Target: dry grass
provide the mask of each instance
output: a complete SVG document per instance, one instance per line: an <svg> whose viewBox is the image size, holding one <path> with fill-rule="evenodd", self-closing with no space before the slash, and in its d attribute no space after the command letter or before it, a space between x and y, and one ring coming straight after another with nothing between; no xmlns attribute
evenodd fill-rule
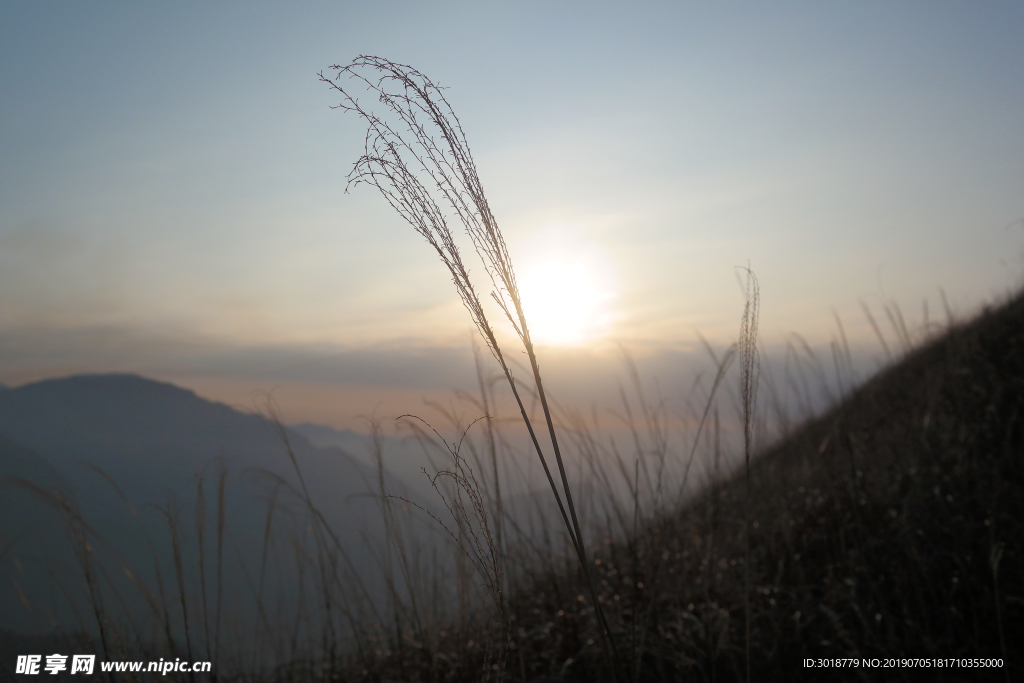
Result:
<svg viewBox="0 0 1024 683"><path fill-rule="evenodd" d="M386 591L383 603L374 600L327 516L315 504L283 427L280 434L295 480L263 473L268 495L260 565L253 578L243 566L234 578L249 587L255 621L242 656L230 659L221 644L229 532L224 503L227 473L218 472L215 587L208 586L206 485L196 479L195 528L190 536L171 501L165 509L175 576L175 598L169 598L154 551L156 591L130 576L149 608L149 623L132 623L94 550L103 542L69 499L20 481L63 513L104 656L207 656L220 668L218 678L252 681L660 681L821 680L805 658L1002 657L1004 669L932 669L931 680L1011 680L1020 677L1024 634L1024 427L1024 296L963 326L950 319L945 334L917 346L897 305L884 302L885 317L905 357L861 386L841 322L831 348L835 382L834 407L816 418L810 382L827 389L825 369L808 344L794 334L780 378L767 365L760 377L757 280L749 270L738 343L721 354L705 343L712 361L710 380L698 376L687 397L686 432L674 435L665 398L647 393L628 355L625 362L634 395L623 392L619 417L632 442L626 447L600 433L597 420L561 408L546 394L503 239L489 208L458 121L435 85L411 68L365 56L327 80L370 125L365 152L351 178L374 185L440 256L499 369L496 378L478 361L479 395L461 395L469 420L453 407L436 406L449 424L437 431L416 419L403 422L437 463L430 477L447 516L389 490L379 424L371 421L377 477L365 485L383 523L383 538L368 538ZM463 224L495 287L492 297L522 342L529 368L516 367L501 349L435 194ZM506 383L534 450L523 454L511 446L496 381ZM341 77L352 77L375 92L411 140L348 96ZM526 456L540 463L553 496L508 496L516 477L525 480ZM911 680L915 671L854 669L830 672L830 679ZM533 425L543 419L560 480L557 484ZM864 310L888 359L898 358L867 306ZM785 436L758 454L754 442L768 443L768 415ZM733 413L742 428L742 444L730 443L725 423ZM784 381L799 400L796 419L781 398ZM274 603L271 576L289 579ZM194 542L196 568L188 565L187 543ZM409 169L423 167L433 190ZM442 530L447 542L423 539ZM568 466L580 472L571 488ZM756 401L762 383L769 400Z"/></svg>
<svg viewBox="0 0 1024 683"><path fill-rule="evenodd" d="M595 605L594 613L602 632L602 640L612 680L625 673L602 610L591 575L584 538L560 448L555 425L518 289L515 272L502 234L488 204L474 162L460 124L440 89L414 68L377 57L361 56L347 66L333 66L334 78L320 77L343 97L342 109L357 113L368 125L364 155L357 161L349 179L350 184L368 183L378 189L391 206L432 246L450 272L460 298L508 382L549 483ZM535 390L541 404L562 488L557 487L510 367L494 333L438 200L448 205L464 227L474 249L482 261L493 287L491 297L517 333L529 360ZM346 88L349 79L370 90L395 120L394 124L360 104ZM500 570L492 574L483 571L482 577L494 590L503 621ZM473 495L472 482L450 471L456 490ZM421 169L435 189L428 189L416 174ZM452 451L458 469L459 453ZM477 561L476 566L481 571L485 565Z"/></svg>
<svg viewBox="0 0 1024 683"><path fill-rule="evenodd" d="M1007 669L930 671L934 680L1010 680L1019 676L1024 608L1021 450L1024 446L1024 298L1019 298L920 347L840 402L746 463L746 440L730 447L722 426L721 390L744 373L729 373L733 353L713 354L714 374L694 385L689 441L671 438L664 402L647 396L638 378L620 413L632 436L632 448L620 449L579 415L562 411L559 420L573 459L588 475L577 482L588 533L593 583L630 681L732 681L751 680L816 680L801 664L806 657L1002 657ZM280 628L260 571L251 593L261 616L254 649L274 650L278 668L222 657L220 677L250 680L463 681L610 680L587 582L567 532L553 533L560 512L539 498L503 499L504 548L496 543L497 491L525 455L508 446L502 420L465 422L451 409L449 429L463 440L449 449L438 435L423 429L424 446L436 452L439 491L449 503L451 550L472 559L461 570L455 561L422 562L423 528L381 482L366 484L389 525L378 563L391 587L389 607L375 607L357 581L324 516L298 487L290 513L269 502L264 559L293 557L302 586L289 591L306 606L290 630ZM203 604L201 584L182 547L210 535L200 523L189 535L168 507L170 544L177 528L179 561L172 590L137 588L147 596L154 628L124 619L115 585L95 556L103 541L66 499L38 490L65 514L94 623L103 627L96 652L185 657L190 646L202 656L216 648L219 592ZM707 464L702 495L679 502L678 492L693 475L695 453ZM876 680L910 680L907 670L864 673L850 670L832 676ZM467 396L467 412L481 416L482 398ZM732 406L738 418L745 415L740 391ZM182 627L186 608L192 629L186 639ZM490 582L470 579L473 567ZM777 410L769 401L760 414ZM729 461L742 464L730 475Z"/></svg>

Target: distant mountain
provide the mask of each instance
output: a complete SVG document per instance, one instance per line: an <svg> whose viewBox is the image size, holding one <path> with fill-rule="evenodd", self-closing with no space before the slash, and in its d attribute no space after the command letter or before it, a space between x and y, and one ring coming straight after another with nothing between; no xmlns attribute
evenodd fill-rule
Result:
<svg viewBox="0 0 1024 683"><path fill-rule="evenodd" d="M68 540L68 513L60 514L56 491L70 499L91 531L90 543L103 558L117 591L142 592L130 582L141 580L154 591L160 574L165 584L175 576L169 520L173 520L193 588L203 554L207 554L206 575L210 578L219 504L218 481L222 463L227 473L223 503L232 569L231 590L250 591L242 577L258 575L269 547L279 548L275 560L280 586L290 585L288 559L281 552L295 553L294 529L310 529L308 508L301 500L304 487L348 556L351 567L367 574L371 592L380 572L373 555L385 533L374 497L364 495L377 480L377 470L363 458L351 457L341 448L317 448L297 430L285 430L262 416L242 413L226 405L205 400L189 390L130 374L86 375L42 381L0 392L0 601L0 628L29 631L33 622L48 624L51 617L70 620L70 612L48 603L58 592L31 581L37 594L27 596L39 613L26 615L22 598L8 577L25 576L25 564L30 558L36 567L45 567L80 592L82 564ZM388 490L430 500L420 481L408 483L386 472ZM89 624L65 623L62 627L76 630ZM56 546L62 548L57 557L43 557ZM277 534L266 546L266 528ZM201 528L204 538L202 554L198 540ZM287 437L294 465L282 437ZM46 537L46 543L25 543Z"/></svg>
<svg viewBox="0 0 1024 683"><path fill-rule="evenodd" d="M289 431L299 435L313 445L320 448L338 448L361 461L376 467L373 457L375 447L373 436L359 433L349 429L339 430L327 426L310 423L289 426ZM387 467L407 480L418 481L422 479L421 468L426 467L431 471L437 469L424 454L422 446L413 438L403 439L382 435L379 437L379 447L384 456Z"/></svg>
<svg viewBox="0 0 1024 683"><path fill-rule="evenodd" d="M116 481L130 484L135 497L162 502L169 488L183 486L205 471L209 475L212 463L223 459L231 469L246 470L266 469L288 473L293 469L287 456L282 436L286 436L302 467L322 468L325 458L335 461L329 464L343 479L333 483L351 485L367 476L376 477L376 471L367 470L360 461L332 448L329 452L310 443L299 430L284 430L263 416L242 413L226 405L202 399L190 390L128 374L86 375L36 382L0 394L0 433L40 454L59 470L88 463L102 469ZM329 487L332 482L318 478L319 485ZM327 494L333 499L337 492Z"/></svg>
<svg viewBox="0 0 1024 683"><path fill-rule="evenodd" d="M33 383L0 394L0 431L49 458L58 468L83 460L103 468L116 477L131 479L135 487L142 481L157 480L164 490L178 473L188 478L200 472L213 458L222 457L251 466L269 465L280 461L283 451L275 441L275 426L262 417L243 414L223 404L209 402L184 389L132 375L85 375Z"/></svg>
<svg viewBox="0 0 1024 683"><path fill-rule="evenodd" d="M350 429L339 430L326 426L307 422L291 426L291 430L300 435L317 447L338 447L353 453L353 454L367 446L370 440L367 436L358 433Z"/></svg>

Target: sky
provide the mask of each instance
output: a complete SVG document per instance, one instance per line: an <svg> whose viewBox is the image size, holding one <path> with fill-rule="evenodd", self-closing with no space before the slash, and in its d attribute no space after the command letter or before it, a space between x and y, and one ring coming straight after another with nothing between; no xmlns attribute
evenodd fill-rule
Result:
<svg viewBox="0 0 1024 683"><path fill-rule="evenodd" d="M824 354L841 320L851 345L875 361L883 353L861 305L871 308L888 335L882 305L898 306L912 330L943 317L940 289L958 316L1019 287L1024 269L1024 68L1024 6L1017 2L794 3L408 2L29 3L0 0L0 382L10 386L82 372L134 372L194 389L209 398L245 407L272 390L286 419L358 428L361 414L410 412L426 398L476 386L469 318L432 249L367 185L346 190L346 176L363 150L365 123L334 107L342 100L317 75L366 54L415 67L441 86L463 125L488 199L510 249L553 393L581 402L615 394L624 348L666 394L680 393L705 352L698 333L721 351L737 336L744 303L738 268L749 264L761 284L760 331L765 349L783 349L794 333Z"/></svg>

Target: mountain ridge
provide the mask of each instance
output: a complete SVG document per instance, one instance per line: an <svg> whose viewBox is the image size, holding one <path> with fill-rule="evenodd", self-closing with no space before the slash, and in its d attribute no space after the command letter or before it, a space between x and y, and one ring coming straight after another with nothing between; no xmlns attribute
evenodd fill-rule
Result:
<svg viewBox="0 0 1024 683"><path fill-rule="evenodd" d="M176 523L186 561L197 561L197 530L209 516L211 525L223 508L241 566L258 567L270 524L280 532L306 515L310 501L333 528L353 564L375 580L374 540L385 534L372 497L363 496L380 474L376 468L338 448L317 448L299 434L267 418L202 398L191 390L130 373L107 373L47 379L0 392L0 474L6 499L17 502L6 509L0 545L10 551L0 558L0 576L19 577L33 605L47 604L55 589L43 579L44 572L23 573L24 565L46 568L68 581L81 571L65 532L69 516L79 515L96 536L91 545L117 551L105 561L113 575L121 575L118 591L133 592L118 565L127 563L133 575L150 582L157 580L156 571L174 577L174 564L165 542L170 524ZM9 581L0 585L0 628L17 630L33 620L24 615L23 601ZM67 609L57 614L41 607L44 624L54 615L66 631L84 628ZM383 474L390 489L403 493L423 487L419 481L406 482L385 468ZM220 477L226 481L222 503L217 502ZM137 615L148 609L141 603L130 608ZM61 513L60 500L68 500L72 507Z"/></svg>

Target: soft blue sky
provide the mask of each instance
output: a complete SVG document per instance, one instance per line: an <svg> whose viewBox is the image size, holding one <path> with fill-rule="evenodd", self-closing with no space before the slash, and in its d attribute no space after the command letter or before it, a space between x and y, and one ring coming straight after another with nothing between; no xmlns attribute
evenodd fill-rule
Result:
<svg viewBox="0 0 1024 683"><path fill-rule="evenodd" d="M632 4L581 2L451 3L39 3L2 1L0 16L0 381L12 384L71 372L126 370L174 381L237 403L250 391L280 386L291 417L346 425L364 402L411 401L421 393L472 384L467 357L469 323L436 257L369 187L344 195L345 176L361 151L363 125L329 106L339 101L317 78L318 71L369 53L414 66L442 85L462 121L490 201L520 271L549 259L585 259L600 272L611 320L601 337L622 342L639 354L688 349L699 331L724 345L736 334L742 303L733 267L750 262L762 286L761 330L769 342L791 331L827 345L838 310L851 337L871 342L859 301L895 300L915 325L925 297L936 314L940 286L964 314L1020 280L1024 225L1007 226L1024 216L1024 6L1017 2ZM599 339L579 354L601 354Z"/></svg>

